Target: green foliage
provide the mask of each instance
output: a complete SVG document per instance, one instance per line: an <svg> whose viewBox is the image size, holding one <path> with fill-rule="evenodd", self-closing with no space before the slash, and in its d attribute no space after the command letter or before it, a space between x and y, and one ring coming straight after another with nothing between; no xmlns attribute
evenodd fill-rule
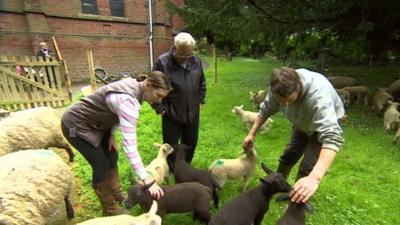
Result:
<svg viewBox="0 0 400 225"><path fill-rule="evenodd" d="M373 225L377 224L388 225L398 224L400 210L399 203L400 169L399 165L400 155L400 147L391 144L392 134L385 134L382 129L382 119L377 117L368 107L351 106L347 121L343 126L345 143L328 173L324 178L317 193L312 201L315 213L307 215L307 224L324 225L338 224L355 225ZM219 80L217 84L213 83L211 71L206 70L207 89L206 105L202 108L199 141L193 162L194 167L206 169L216 159L238 157L241 151L241 144L247 133L240 121L231 111L234 105L244 105L244 109L255 111L249 100L249 92L267 88L268 82L272 69L280 65L277 61L269 60L260 61L252 59L234 57L232 62L218 61ZM265 175L260 166L262 161L272 168L276 168L279 157L288 142L291 124L280 113L273 117L275 123L268 134L258 134L255 144L259 157L255 176L251 178L249 187L252 188L258 185L258 178ZM75 174L79 177L77 190L79 194L77 213L77 222L96 216L101 216L101 208L91 188L91 169L78 152L74 168ZM153 142L162 142L160 117L155 114L146 102L142 107L137 131L140 155L146 165L157 155L157 150L152 146ZM330 72L340 75L348 75L358 78L361 83L372 87L381 86L388 86L394 77L395 68L385 67L360 67L332 67ZM242 186L242 180L227 182L219 193L222 205L239 194ZM271 201L270 208L263 221L263 225L274 225L285 209L285 204ZM176 225L201 224L193 221L191 214L173 214L165 216L164 225ZM131 169L121 149L119 164L122 182L125 193L130 185L128 180ZM295 182L296 167L289 178L291 185ZM137 206L131 211L135 216L142 212ZM216 213L216 209L212 208L212 214ZM211 61L209 57L204 57L207 61ZM120 136L117 141L121 143Z"/></svg>

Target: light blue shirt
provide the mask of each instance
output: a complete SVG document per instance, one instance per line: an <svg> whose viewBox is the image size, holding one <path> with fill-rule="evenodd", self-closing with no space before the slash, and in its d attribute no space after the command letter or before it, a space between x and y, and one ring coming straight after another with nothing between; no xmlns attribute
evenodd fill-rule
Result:
<svg viewBox="0 0 400 225"><path fill-rule="evenodd" d="M345 113L342 101L329 81L321 74L305 69L297 69L296 71L299 75L302 87L302 90L295 102L287 107L281 107L276 99L273 97L271 92L269 92L265 100L260 105L259 117L265 119L280 111L290 120L293 125L309 135L310 135L317 131L318 139L322 144L322 148L332 149L330 150L338 151L344 141L341 128L339 125L338 120L343 117Z"/></svg>

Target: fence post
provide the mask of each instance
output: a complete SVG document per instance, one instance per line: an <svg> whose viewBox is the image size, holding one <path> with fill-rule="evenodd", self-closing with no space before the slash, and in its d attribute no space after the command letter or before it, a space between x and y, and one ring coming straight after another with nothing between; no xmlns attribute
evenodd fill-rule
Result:
<svg viewBox="0 0 400 225"><path fill-rule="evenodd" d="M88 60L89 71L90 83L92 91L93 93L96 89L96 80L95 76L94 67L93 59L92 50L88 50L87 52Z"/></svg>
<svg viewBox="0 0 400 225"><path fill-rule="evenodd" d="M214 83L217 83L217 53L215 44L213 44L211 45L212 55L213 67Z"/></svg>

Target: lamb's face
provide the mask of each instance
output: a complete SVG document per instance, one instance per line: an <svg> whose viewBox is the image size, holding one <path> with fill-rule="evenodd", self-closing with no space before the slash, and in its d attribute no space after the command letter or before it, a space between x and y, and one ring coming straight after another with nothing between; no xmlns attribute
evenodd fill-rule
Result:
<svg viewBox="0 0 400 225"><path fill-rule="evenodd" d="M170 154L174 151L173 147L167 143L166 143L162 145L161 144L160 150L161 150L167 154L169 155Z"/></svg>
<svg viewBox="0 0 400 225"><path fill-rule="evenodd" d="M145 192L143 189L142 185L135 184L130 188L128 192L128 196L126 200L125 199L125 204L126 208L130 209L131 208L137 204L138 204L140 199L144 198L146 193Z"/></svg>
<svg viewBox="0 0 400 225"><path fill-rule="evenodd" d="M266 184L268 188L270 188L276 192L290 192L292 188L291 187L286 180L282 174L274 172L269 174L265 177L261 179L261 183L262 182Z"/></svg>

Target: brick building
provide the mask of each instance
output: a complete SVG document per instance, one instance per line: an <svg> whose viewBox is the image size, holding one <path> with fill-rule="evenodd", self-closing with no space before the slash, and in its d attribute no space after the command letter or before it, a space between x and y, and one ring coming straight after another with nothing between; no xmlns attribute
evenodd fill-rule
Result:
<svg viewBox="0 0 400 225"><path fill-rule="evenodd" d="M81 81L88 78L88 67L86 50L93 49L94 64L102 67L112 74L117 74L124 72L144 71L149 69L149 23L148 0L0 0L0 55L35 55L41 41L46 41L53 50L51 36L55 36L63 58L67 61L70 76L73 81ZM169 14L165 8L165 0L152 0L153 15L154 59L172 45L172 33L182 28L184 22L175 15ZM183 6L183 0L172 0L176 5Z"/></svg>

